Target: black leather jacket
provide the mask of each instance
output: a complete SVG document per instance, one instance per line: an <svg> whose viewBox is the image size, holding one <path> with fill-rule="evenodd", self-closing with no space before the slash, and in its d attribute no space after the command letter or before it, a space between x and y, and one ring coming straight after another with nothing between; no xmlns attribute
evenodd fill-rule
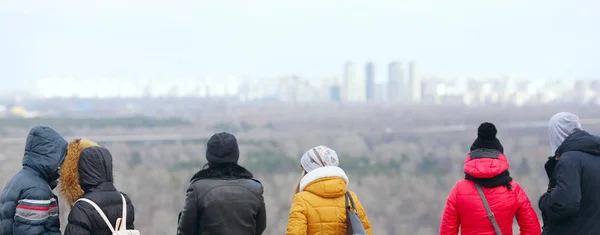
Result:
<svg viewBox="0 0 600 235"><path fill-rule="evenodd" d="M180 216L178 230L178 235L259 235L263 233L266 228L266 213L263 195L264 188L259 181L252 179L199 179L192 182L187 190L184 208Z"/></svg>

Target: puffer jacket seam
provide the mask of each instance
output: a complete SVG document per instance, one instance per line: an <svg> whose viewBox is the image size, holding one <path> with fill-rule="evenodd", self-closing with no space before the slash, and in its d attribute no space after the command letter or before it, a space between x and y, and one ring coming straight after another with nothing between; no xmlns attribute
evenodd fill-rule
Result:
<svg viewBox="0 0 600 235"><path fill-rule="evenodd" d="M303 208L305 208L306 214L307 230L306 232L308 233L308 225L310 224L308 220L309 216L308 217L309 209L308 205L310 205L310 208L315 208L310 204L308 204L306 198L304 198L300 193L299 195L300 200L302 203ZM320 222L320 217L319 220ZM318 217L318 214L317 215Z"/></svg>
<svg viewBox="0 0 600 235"><path fill-rule="evenodd" d="M315 213L317 217L317 221L319 222L312 223L308 223L308 221L307 220L307 225L310 224L319 224L320 230L318 231L325 231L324 228L325 225L333 224L337 224L340 222L323 222L321 218L319 213ZM301 197L304 207L307 208L307 212L308 214L308 209L309 207L306 205L310 205L310 208L312 208L314 210L317 206L314 205L309 202L303 197ZM338 209L338 207L334 205L330 205L328 206L323 206L322 208L326 207ZM302 191L309 193L309 194L317 196L321 198L323 198L313 193L306 191ZM344 212L342 213L345 213L346 208L344 206ZM339 197L337 198L330 198L333 199L338 199Z"/></svg>
<svg viewBox="0 0 600 235"><path fill-rule="evenodd" d="M57 141L50 140L52 139L47 138L43 135L29 134L32 136L37 137L42 139L53 143Z"/></svg>
<svg viewBox="0 0 600 235"><path fill-rule="evenodd" d="M515 211L515 217L516 215L517 210L519 210L521 206L520 203L518 196L518 194L515 190L517 185L513 185L512 190L510 192L512 193L514 200L513 207L514 213ZM521 190L523 190L522 188Z"/></svg>
<svg viewBox="0 0 600 235"><path fill-rule="evenodd" d="M310 209L312 209L316 211L315 208L315 206L310 203L303 197L301 197L303 204L304 207L307 208L307 218L308 216L309 210L309 206L308 208L307 204L310 205ZM319 213L318 212L314 214L316 214L318 223L320 228L319 231L324 231L324 227L325 223L323 223ZM307 225L311 223L308 222L308 218L307 219ZM311 192L305 191L308 193L312 194ZM307 229L308 231L308 226ZM314 193L313 195L315 195ZM318 196L317 194L316 196Z"/></svg>
<svg viewBox="0 0 600 235"><path fill-rule="evenodd" d="M88 210L84 209L83 205L81 209L81 210L86 217L87 219L90 223L90 228L92 232L94 229L94 225L96 225L94 220L92 219L88 213ZM98 213L91 205L87 205L93 208L90 209L92 210L96 213Z"/></svg>

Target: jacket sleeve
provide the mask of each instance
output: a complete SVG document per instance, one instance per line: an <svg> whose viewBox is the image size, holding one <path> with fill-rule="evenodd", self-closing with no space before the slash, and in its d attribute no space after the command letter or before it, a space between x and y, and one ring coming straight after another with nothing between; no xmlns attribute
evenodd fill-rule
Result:
<svg viewBox="0 0 600 235"><path fill-rule="evenodd" d="M357 208L356 208L360 219L362 223L364 228L368 235L372 235L372 230L371 225L366 214L366 212L360 201L357 196L353 191L351 194L354 199L355 203Z"/></svg>
<svg viewBox="0 0 600 235"><path fill-rule="evenodd" d="M520 185L516 184L515 191L519 207L516 213L516 217L520 230L520 235L541 235L541 229L540 225L539 220L534 210L526 193Z"/></svg>
<svg viewBox="0 0 600 235"><path fill-rule="evenodd" d="M560 221L576 213L579 209L581 197L581 177L581 167L579 162L568 155L563 155L558 161L553 174L556 180L556 186L548 192L542 195L539 201L539 207L547 219L549 223Z"/></svg>
<svg viewBox="0 0 600 235"><path fill-rule="evenodd" d="M443 212L440 227L440 235L458 235L460 224L460 216L457 207L456 197L457 193L457 185L455 185L451 191L447 198L446 204Z"/></svg>
<svg viewBox="0 0 600 235"><path fill-rule="evenodd" d="M124 196L126 200L127 206L127 215L126 228L129 229L135 229L135 224L134 226L135 218L135 208L132 202L130 197L126 194L121 192Z"/></svg>
<svg viewBox="0 0 600 235"><path fill-rule="evenodd" d="M37 188L28 188L23 191L16 207L13 226L13 234L26 235L55 234L60 234L60 225L58 215L58 206L53 194Z"/></svg>
<svg viewBox="0 0 600 235"><path fill-rule="evenodd" d="M306 206L304 201L299 194L295 194L293 198L292 203L289 214L288 224L287 226L286 235L307 235L307 227Z"/></svg>
<svg viewBox="0 0 600 235"><path fill-rule="evenodd" d="M190 184L189 188L187 189L185 202L183 210L181 214L180 220L178 224L178 235L194 235L199 234L199 229L198 218L200 217L201 213L198 206L196 194L194 190L194 185Z"/></svg>
<svg viewBox="0 0 600 235"><path fill-rule="evenodd" d="M256 229L256 235L260 235L266 230L267 222L266 210L263 196L262 195L259 197L261 201L259 211L257 215L256 222L257 222Z"/></svg>
<svg viewBox="0 0 600 235"><path fill-rule="evenodd" d="M87 214L83 208L81 204L86 202L76 202L72 208L68 216L68 223L65 229L64 235L91 235L91 231L92 229L90 220Z"/></svg>

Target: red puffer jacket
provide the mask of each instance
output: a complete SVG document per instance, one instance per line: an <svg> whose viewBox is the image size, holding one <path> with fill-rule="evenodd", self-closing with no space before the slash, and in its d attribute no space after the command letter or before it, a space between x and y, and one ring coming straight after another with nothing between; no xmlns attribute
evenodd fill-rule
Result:
<svg viewBox="0 0 600 235"><path fill-rule="evenodd" d="M496 235L495 231L491 222L488 218L486 210L480 197L473 181L467 180L459 180L450 193L444 210L440 228L440 235L457 235L460 227L461 235ZM520 235L541 235L541 230L540 223L534 210L525 192L517 182L511 181L511 191L504 186L500 186L493 188L488 188L482 187L484 193L503 235L513 235L512 229L513 219L516 217L520 230ZM492 178L508 170L509 166L508 162L505 156L499 152L478 152L477 157L471 157L476 150L466 157L464 165L464 172L467 174L476 178ZM481 157L482 153L489 155Z"/></svg>

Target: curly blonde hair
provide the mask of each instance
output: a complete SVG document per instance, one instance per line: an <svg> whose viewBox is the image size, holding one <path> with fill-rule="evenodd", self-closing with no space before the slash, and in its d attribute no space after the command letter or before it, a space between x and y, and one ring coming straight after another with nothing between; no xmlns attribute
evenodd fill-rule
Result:
<svg viewBox="0 0 600 235"><path fill-rule="evenodd" d="M75 139L69 143L67 153L64 161L59 171L60 179L60 190L61 194L65 197L71 208L76 201L76 200L80 198L84 193L79 182L79 162L81 151L89 147L96 146L100 146L99 144L91 140L85 139Z"/></svg>

